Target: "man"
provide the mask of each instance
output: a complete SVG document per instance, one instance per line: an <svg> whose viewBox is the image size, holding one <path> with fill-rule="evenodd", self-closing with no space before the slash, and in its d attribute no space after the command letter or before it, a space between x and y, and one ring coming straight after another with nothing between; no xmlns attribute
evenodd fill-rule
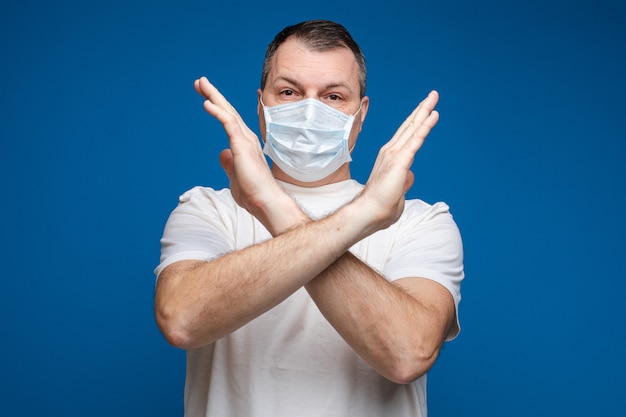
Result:
<svg viewBox="0 0 626 417"><path fill-rule="evenodd" d="M438 119L436 91L429 93L380 152L365 187L350 179L349 157L368 111L369 99L365 95L365 62L360 49L343 26L327 21L309 21L285 28L268 47L258 97L258 111L263 147L232 106L205 77L195 81L195 89L205 98L204 109L222 123L231 146L220 154L220 162L230 181L230 189L218 191L198 186L182 195L165 228L155 299L156 321L170 344L187 350L187 376L185 392L186 416L426 416L426 373L435 361L443 343L458 334L457 311L463 274L461 237L445 203L431 205L418 200L405 201L405 194L414 181L410 168L415 154ZM273 162L270 169L263 154L269 155Z"/></svg>

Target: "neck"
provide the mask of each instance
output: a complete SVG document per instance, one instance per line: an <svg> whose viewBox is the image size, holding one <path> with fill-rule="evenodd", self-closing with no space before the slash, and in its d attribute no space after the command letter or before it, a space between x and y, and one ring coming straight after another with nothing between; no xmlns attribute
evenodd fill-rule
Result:
<svg viewBox="0 0 626 417"><path fill-rule="evenodd" d="M313 182L303 182L290 177L275 164L274 163L271 169L272 173L275 179L298 186L313 188L343 181L351 179L349 163L346 163L330 175L320 180Z"/></svg>

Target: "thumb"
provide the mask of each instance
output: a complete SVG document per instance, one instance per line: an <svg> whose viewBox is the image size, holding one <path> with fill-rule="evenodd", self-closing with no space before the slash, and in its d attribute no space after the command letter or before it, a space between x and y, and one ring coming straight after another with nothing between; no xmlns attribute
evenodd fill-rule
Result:
<svg viewBox="0 0 626 417"><path fill-rule="evenodd" d="M407 174L404 186L404 193L406 194L408 191L412 186L414 182L414 175L412 171L408 169Z"/></svg>
<svg viewBox="0 0 626 417"><path fill-rule="evenodd" d="M232 151L229 149L225 149L220 153L219 158L220 163L227 176L230 178L233 171L233 158Z"/></svg>

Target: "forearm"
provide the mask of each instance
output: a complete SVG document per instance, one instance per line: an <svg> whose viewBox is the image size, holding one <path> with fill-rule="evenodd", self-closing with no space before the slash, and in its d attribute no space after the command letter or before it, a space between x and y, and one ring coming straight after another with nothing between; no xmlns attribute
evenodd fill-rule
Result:
<svg viewBox="0 0 626 417"><path fill-rule="evenodd" d="M450 309L450 304L445 302L439 304L432 300L426 300L414 294L410 294L401 287L390 282L348 252L337 260L317 277L306 285L307 290L324 316L360 356L383 376L397 383L408 383L427 372L435 361L448 329L453 313Z"/></svg>
<svg viewBox="0 0 626 417"><path fill-rule="evenodd" d="M297 215L282 216L281 227L289 224L294 226L273 239L226 255L209 262L185 261L172 264L163 271L158 281L155 305L157 321L166 338L174 345L183 348L191 348L206 345L230 333L281 302L320 273L347 251L349 247L362 238L362 228L348 220L347 213L340 212L319 221L313 222L301 212Z"/></svg>

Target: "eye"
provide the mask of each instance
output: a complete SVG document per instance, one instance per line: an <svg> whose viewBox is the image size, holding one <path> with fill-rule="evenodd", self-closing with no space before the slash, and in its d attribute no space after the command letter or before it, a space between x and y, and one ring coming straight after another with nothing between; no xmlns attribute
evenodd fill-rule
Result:
<svg viewBox="0 0 626 417"><path fill-rule="evenodd" d="M341 100L341 97L339 95L335 94L330 94L328 97L329 100L332 101L337 101Z"/></svg>
<svg viewBox="0 0 626 417"><path fill-rule="evenodd" d="M285 89L280 92L281 95L289 97L295 95L295 92L293 90L289 89Z"/></svg>

